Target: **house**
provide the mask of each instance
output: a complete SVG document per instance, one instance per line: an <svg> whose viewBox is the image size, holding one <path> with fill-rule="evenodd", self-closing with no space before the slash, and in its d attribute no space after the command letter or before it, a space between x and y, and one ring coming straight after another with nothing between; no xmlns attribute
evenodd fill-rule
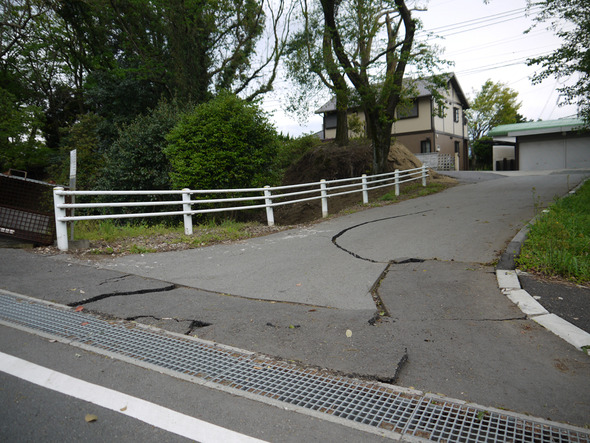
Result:
<svg viewBox="0 0 590 443"><path fill-rule="evenodd" d="M505 158L509 161L514 158L515 169L522 170L540 170L590 168L590 130L584 128L584 123L582 119L574 118L521 123L496 126L487 134L494 139L494 167Z"/></svg>
<svg viewBox="0 0 590 443"><path fill-rule="evenodd" d="M464 111L470 107L454 73L448 74L447 90L441 91L447 108L440 112L431 92L428 88L426 81L416 80L417 95L409 107L396 110L396 120L392 127L392 135L412 152L417 154L424 153L431 153L458 154L461 169L468 169L468 140L467 121ZM336 134L336 102L335 97L315 112L323 115L323 139L334 139ZM363 127L365 119L363 111L358 107L351 107L348 112L349 116L349 122L359 122ZM350 136L354 136L354 125L349 125Z"/></svg>

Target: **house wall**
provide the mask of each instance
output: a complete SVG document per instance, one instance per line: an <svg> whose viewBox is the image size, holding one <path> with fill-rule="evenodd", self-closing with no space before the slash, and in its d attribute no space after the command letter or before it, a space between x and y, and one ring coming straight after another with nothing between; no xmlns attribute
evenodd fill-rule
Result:
<svg viewBox="0 0 590 443"><path fill-rule="evenodd" d="M428 96L418 98L418 117L403 118L396 121L392 126L392 136L402 143L413 153L421 153L421 142L430 139L430 152L437 152L452 154L456 152L456 142L458 142L458 151L461 169L468 169L467 130L467 124L460 98L452 85L446 92L445 102L446 106L445 115L441 117L433 115L433 106L432 97ZM349 111L349 116L355 115L366 130L365 117L363 111ZM336 127L324 128L324 139L334 139L336 135ZM349 137L355 137L361 134L354 134L349 129ZM458 108L458 115L455 115L454 108ZM335 127L335 121L331 122Z"/></svg>
<svg viewBox="0 0 590 443"><path fill-rule="evenodd" d="M401 143L408 148L409 151L413 153L421 153L421 142L426 139L430 139L431 143L431 152L434 152L433 141L433 135L432 131L420 131L415 133L409 134L402 134L394 135L393 138Z"/></svg>
<svg viewBox="0 0 590 443"><path fill-rule="evenodd" d="M392 134L412 133L431 128L431 101L429 97L423 97L418 100L418 116L416 117L399 119L393 123L392 130Z"/></svg>
<svg viewBox="0 0 590 443"><path fill-rule="evenodd" d="M532 136L526 136L518 137L519 149L519 170L544 170L578 168L586 168L590 167L590 136L573 135L569 134L551 134Z"/></svg>

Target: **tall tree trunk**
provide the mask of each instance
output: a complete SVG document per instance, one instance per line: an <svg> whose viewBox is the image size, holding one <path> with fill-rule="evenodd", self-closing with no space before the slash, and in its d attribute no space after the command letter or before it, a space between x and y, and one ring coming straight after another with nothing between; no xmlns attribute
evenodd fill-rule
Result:
<svg viewBox="0 0 590 443"><path fill-rule="evenodd" d="M337 120L335 141L338 146L347 146L349 141L348 130L348 115L349 91L344 77L340 72L338 66L333 58L332 47L332 43L329 30L325 26L324 33L322 51L325 65L328 75L332 83L336 97L336 112Z"/></svg>
<svg viewBox="0 0 590 443"><path fill-rule="evenodd" d="M379 111L375 109L371 110L366 109L365 114L367 129L367 136L372 140L373 160L373 173L376 174L387 172L387 161L390 149L392 136L391 133L392 123L382 121Z"/></svg>

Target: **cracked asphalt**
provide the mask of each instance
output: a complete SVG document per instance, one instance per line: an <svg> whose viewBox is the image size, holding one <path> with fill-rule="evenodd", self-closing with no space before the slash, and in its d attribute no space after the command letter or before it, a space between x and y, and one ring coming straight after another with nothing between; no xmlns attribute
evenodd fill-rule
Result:
<svg viewBox="0 0 590 443"><path fill-rule="evenodd" d="M0 249L0 288L71 306L80 306L101 316L127 319L304 364L442 394L454 398L582 426L590 425L590 392L582 388L590 378L590 358L529 319L498 290L493 264L515 234L535 215L538 201L549 204L589 175L590 171L560 171L524 174L458 173L461 184L442 193L330 219L313 226L225 245L183 251L81 261L66 253L47 257L20 250Z"/></svg>

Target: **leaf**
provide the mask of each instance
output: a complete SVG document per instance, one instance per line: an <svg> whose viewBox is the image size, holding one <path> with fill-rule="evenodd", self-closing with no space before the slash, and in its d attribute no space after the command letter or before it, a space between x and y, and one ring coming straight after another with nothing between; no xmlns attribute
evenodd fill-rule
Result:
<svg viewBox="0 0 590 443"><path fill-rule="evenodd" d="M346 332L346 337L350 338L352 335L352 331L349 329L347 329Z"/></svg>
<svg viewBox="0 0 590 443"><path fill-rule="evenodd" d="M96 415L92 414L86 414L85 419L86 422L88 423L97 421L98 417Z"/></svg>
<svg viewBox="0 0 590 443"><path fill-rule="evenodd" d="M77 312L79 312L83 310L84 308L83 306L79 306L74 310Z"/></svg>
<svg viewBox="0 0 590 443"><path fill-rule="evenodd" d="M85 322L81 323L81 326L85 326L89 324L89 322Z"/></svg>
<svg viewBox="0 0 590 443"><path fill-rule="evenodd" d="M121 411L122 412L123 412L127 410L127 406L125 406L119 410Z"/></svg>

